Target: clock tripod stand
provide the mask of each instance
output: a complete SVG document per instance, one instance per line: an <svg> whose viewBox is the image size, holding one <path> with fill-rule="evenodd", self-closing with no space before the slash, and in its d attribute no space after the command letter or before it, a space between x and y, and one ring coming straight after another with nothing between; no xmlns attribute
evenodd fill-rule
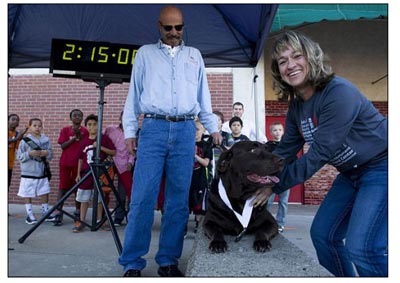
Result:
<svg viewBox="0 0 400 283"><path fill-rule="evenodd" d="M81 221L82 224L90 228L91 231L97 231L104 223L107 220L111 229L111 231L119 256L122 252L122 246L112 218L112 215L118 207L122 208L126 214L125 208L121 206L122 202L110 176L107 170L114 163L109 163L101 162L100 157L101 140L102 132L103 107L105 103L104 100L104 91L106 86L113 82L119 82L119 80L102 78L93 78L91 77L82 79L86 81L95 81L100 91L100 98L98 104L98 124L96 140L96 148L92 163L89 163L90 170L82 178L82 179L66 192L64 196L38 220L38 222L17 241L22 244L57 208L61 206L70 195L75 192L84 181L89 178L93 178L94 182L94 192L92 210L92 220L91 224ZM108 207L100 182L100 176L104 174L108 181L108 185L114 194L117 202L117 206L111 213ZM97 208L99 197L102 206L103 206L105 214L99 223L97 223ZM73 215L62 209L59 210L69 217L76 219Z"/></svg>

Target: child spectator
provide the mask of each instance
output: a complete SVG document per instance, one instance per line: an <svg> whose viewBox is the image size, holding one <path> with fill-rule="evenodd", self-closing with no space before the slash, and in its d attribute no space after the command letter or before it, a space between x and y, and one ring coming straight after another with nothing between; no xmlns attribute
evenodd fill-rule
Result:
<svg viewBox="0 0 400 283"><path fill-rule="evenodd" d="M278 230L281 234L284 230L285 222L286 213L287 215L289 194L290 190L286 190L278 195L278 208L276 218L278 225ZM282 123L278 122L273 122L270 127L270 132L272 136L272 140L266 143L271 146L271 151L275 150L279 143L284 133L284 128ZM275 199L275 194L273 193L268 200L267 208L269 211Z"/></svg>
<svg viewBox="0 0 400 283"><path fill-rule="evenodd" d="M129 203L131 194L132 184L132 170L134 163L134 156L129 153L126 146L125 141L123 128L122 123L122 119L123 111L122 111L119 118L120 124L118 125L110 126L105 129L104 134L109 137L114 144L116 149L116 153L113 157L114 163L117 170L118 180L118 192L122 202L116 210L114 224L117 227L122 225L122 222L125 217L123 208L129 207ZM126 205L126 197L128 200L128 205Z"/></svg>
<svg viewBox="0 0 400 283"><path fill-rule="evenodd" d="M81 145L81 149L78 164L78 169L76 179L77 182L90 171L90 163L94 162L93 157L95 156L97 132L97 128L98 116L91 114L85 120L85 125L89 131L89 136L83 139ZM92 176L90 176L79 186L76 197L76 200L80 202L80 219L76 221L72 232L77 233L83 231L84 227L83 221L85 221L89 203L93 196L94 192L94 181ZM102 135L100 151L100 161L104 161L107 156L114 156L116 151L114 145L108 136ZM97 220L100 221L102 214L102 205L97 205ZM98 203L102 202L99 196Z"/></svg>
<svg viewBox="0 0 400 283"><path fill-rule="evenodd" d="M60 132L58 142L61 146L62 151L59 163L59 189L57 197L59 201L75 184L75 179L77 175L77 167L79 154L81 147L81 141L89 136L86 128L81 126L83 115L82 111L78 109L73 109L70 113L70 119L72 123L72 126L65 126ZM53 224L56 226L62 225L62 203L58 208L56 215L56 219ZM74 212L75 220L79 219L80 202L75 201L75 205L76 211Z"/></svg>
<svg viewBox="0 0 400 283"><path fill-rule="evenodd" d="M189 208L191 212L195 215L196 227L197 229L198 224L205 212L206 208L206 201L208 185L208 175L207 168L213 158L212 149L210 144L203 140L203 135L205 130L201 123L196 119L196 137L195 152L193 170L189 195Z"/></svg>
<svg viewBox="0 0 400 283"><path fill-rule="evenodd" d="M233 104L232 111L233 109L232 117L237 117L241 118L243 122L243 126L242 127L241 132L251 140L254 141L258 141L262 143L266 143L267 139L263 132L259 129L256 128L256 124L254 123L255 121L251 119L245 119L244 110L244 104L238 101ZM229 124L229 121L226 122L222 124L222 130L229 133L231 132ZM257 137L257 133L258 131L258 135Z"/></svg>
<svg viewBox="0 0 400 283"><path fill-rule="evenodd" d="M29 120L29 134L20 143L17 153L17 158L20 162L21 168L21 178L19 190L17 195L25 199L25 206L27 214L26 223L29 224L35 224L37 220L33 213L32 206L32 198L39 196L41 200L41 204L42 216L48 212L48 196L50 192L49 179L45 177L44 170L45 167L44 162L47 160L51 160L53 154L50 139L45 135L41 133L42 129L42 121L36 117ZM54 216L50 216L44 221L54 221Z"/></svg>
<svg viewBox="0 0 400 283"><path fill-rule="evenodd" d="M223 140L227 140L229 133L225 132L222 130L222 126L224 122L224 116L222 112L215 110L217 111L213 111L217 119L218 124L218 128ZM219 147L213 147L213 153L212 172L212 176L215 176L215 170L221 151Z"/></svg>
<svg viewBox="0 0 400 283"><path fill-rule="evenodd" d="M245 135L241 134L241 130L243 126L243 123L240 117L235 116L230 119L229 124L230 130L231 128L231 133L227 135L225 139L223 139L222 145L229 149L230 148L236 143L240 141L246 141L250 139Z"/></svg>
<svg viewBox="0 0 400 283"><path fill-rule="evenodd" d="M16 130L19 125L20 117L16 114L12 114L8 115L8 191L10 186L12 177L12 173L15 159L16 151L21 140L28 129L28 127L25 128L24 131L19 132Z"/></svg>

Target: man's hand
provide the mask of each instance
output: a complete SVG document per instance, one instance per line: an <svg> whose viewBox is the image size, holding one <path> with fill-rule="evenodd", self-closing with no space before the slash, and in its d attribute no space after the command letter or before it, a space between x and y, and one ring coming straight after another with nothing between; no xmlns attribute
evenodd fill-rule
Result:
<svg viewBox="0 0 400 283"><path fill-rule="evenodd" d="M212 133L211 135L213 139L213 144L218 145L220 145L222 142L222 135L218 132L214 132L216 133Z"/></svg>
<svg viewBox="0 0 400 283"><path fill-rule="evenodd" d="M272 188L268 187L269 188L262 188L257 190L254 195L255 195L255 198L252 203L254 207L261 206L267 203L268 200L272 193L273 193Z"/></svg>
<svg viewBox="0 0 400 283"><path fill-rule="evenodd" d="M135 156L136 156L137 145L136 138L127 138L129 139L125 139L125 143L127 147L128 152L132 155Z"/></svg>

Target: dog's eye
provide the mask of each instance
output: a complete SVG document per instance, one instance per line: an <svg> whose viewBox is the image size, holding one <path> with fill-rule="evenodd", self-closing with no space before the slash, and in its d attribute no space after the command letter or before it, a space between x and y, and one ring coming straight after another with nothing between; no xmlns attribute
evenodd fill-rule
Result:
<svg viewBox="0 0 400 283"><path fill-rule="evenodd" d="M256 152L256 149L250 149L252 150L249 152L254 153Z"/></svg>

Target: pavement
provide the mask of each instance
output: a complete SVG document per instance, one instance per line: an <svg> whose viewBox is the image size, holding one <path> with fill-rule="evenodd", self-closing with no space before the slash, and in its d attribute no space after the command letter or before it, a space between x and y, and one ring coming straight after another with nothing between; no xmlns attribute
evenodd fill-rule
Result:
<svg viewBox="0 0 400 283"><path fill-rule="evenodd" d="M281 233L275 236L271 241L271 249L264 253L255 252L253 248L254 235L244 235L240 241L235 241L236 236L225 235L225 239L227 243L227 250L223 253L211 253L208 248L210 242L208 238L204 235L204 231L199 230L196 236L193 248L193 252L189 260L185 275L189 277L272 277L330 277L333 275L320 265L317 261L310 257L302 250L292 243Z"/></svg>
<svg viewBox="0 0 400 283"><path fill-rule="evenodd" d="M7 277L121 277L123 273L122 268L118 263L118 250L111 232L100 229L92 232L87 228L82 233L72 233L73 219L65 217L63 226L56 227L45 221L21 243L17 242L32 226L25 223L26 214L24 205L8 204L8 254ZM289 204L286 227L283 234L285 238L302 250L310 257L316 260L316 255L309 234L309 229L318 206ZM158 267L154 259L157 251L161 217L161 213L155 210L150 251L145 257L148 266L141 272L143 277L158 277L157 271ZM195 223L191 214L188 225L188 232L184 242L184 246L179 266L182 271L186 270L196 235L194 231ZM125 225L116 228L120 240L123 245ZM39 206L34 206L33 211L39 215L40 210ZM273 204L272 211L276 211L277 205ZM87 216L90 220L91 212L90 209ZM63 208L72 212L73 208Z"/></svg>

